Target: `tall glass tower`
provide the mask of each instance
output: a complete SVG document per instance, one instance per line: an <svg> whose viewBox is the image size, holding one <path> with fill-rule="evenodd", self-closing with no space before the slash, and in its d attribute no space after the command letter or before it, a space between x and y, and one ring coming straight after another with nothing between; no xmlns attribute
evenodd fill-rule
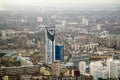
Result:
<svg viewBox="0 0 120 80"><path fill-rule="evenodd" d="M53 61L54 63L55 57L55 38L54 40L55 33L55 29L56 28L52 27L47 28L47 26L45 30L47 31L45 31L46 37L46 63L48 64L52 64Z"/></svg>

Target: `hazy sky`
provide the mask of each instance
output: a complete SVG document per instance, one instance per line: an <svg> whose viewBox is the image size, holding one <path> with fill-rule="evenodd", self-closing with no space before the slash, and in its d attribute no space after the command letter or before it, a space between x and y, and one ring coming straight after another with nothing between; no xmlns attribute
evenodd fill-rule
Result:
<svg viewBox="0 0 120 80"><path fill-rule="evenodd" d="M77 6L81 5L88 6L86 5L99 4L107 4L105 5L114 4L120 4L120 0L0 0L0 9L4 9L7 7L15 6L13 7L18 6L58 6L56 7L63 6L74 6L79 5Z"/></svg>

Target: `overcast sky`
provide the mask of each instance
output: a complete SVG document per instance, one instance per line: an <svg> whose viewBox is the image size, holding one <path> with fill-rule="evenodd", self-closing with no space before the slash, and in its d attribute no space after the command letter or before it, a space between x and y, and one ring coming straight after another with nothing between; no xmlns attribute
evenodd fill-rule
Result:
<svg viewBox="0 0 120 80"><path fill-rule="evenodd" d="M114 4L120 4L120 0L0 0L0 9L6 9L4 8L15 6L13 7L17 6L15 7L20 6L52 6L56 7L54 6L58 7L61 6L59 7L64 6L74 6L78 5L76 6L84 5L84 6L96 4L98 5L99 4L103 4L107 5Z"/></svg>

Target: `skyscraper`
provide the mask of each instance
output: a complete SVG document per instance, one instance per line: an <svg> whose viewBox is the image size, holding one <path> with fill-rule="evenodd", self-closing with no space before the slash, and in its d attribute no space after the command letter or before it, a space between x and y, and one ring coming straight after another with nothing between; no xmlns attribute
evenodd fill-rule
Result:
<svg viewBox="0 0 120 80"><path fill-rule="evenodd" d="M62 63L64 60L64 46L62 45L55 45L55 60L60 60Z"/></svg>
<svg viewBox="0 0 120 80"><path fill-rule="evenodd" d="M54 39L55 31L54 27L49 27L51 28L46 28L46 32L45 30L46 36L46 63L48 64L52 64L53 61L54 63L55 57L55 40Z"/></svg>

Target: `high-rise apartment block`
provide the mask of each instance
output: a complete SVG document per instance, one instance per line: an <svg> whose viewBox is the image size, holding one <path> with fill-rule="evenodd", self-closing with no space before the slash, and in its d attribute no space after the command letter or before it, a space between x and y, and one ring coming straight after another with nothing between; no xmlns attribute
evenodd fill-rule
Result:
<svg viewBox="0 0 120 80"><path fill-rule="evenodd" d="M120 35L111 35L107 37L106 38L106 46L110 48L113 48L120 49Z"/></svg>
<svg viewBox="0 0 120 80"><path fill-rule="evenodd" d="M110 78L117 78L115 79L120 78L120 61L119 60L115 60L111 62L110 65Z"/></svg>

